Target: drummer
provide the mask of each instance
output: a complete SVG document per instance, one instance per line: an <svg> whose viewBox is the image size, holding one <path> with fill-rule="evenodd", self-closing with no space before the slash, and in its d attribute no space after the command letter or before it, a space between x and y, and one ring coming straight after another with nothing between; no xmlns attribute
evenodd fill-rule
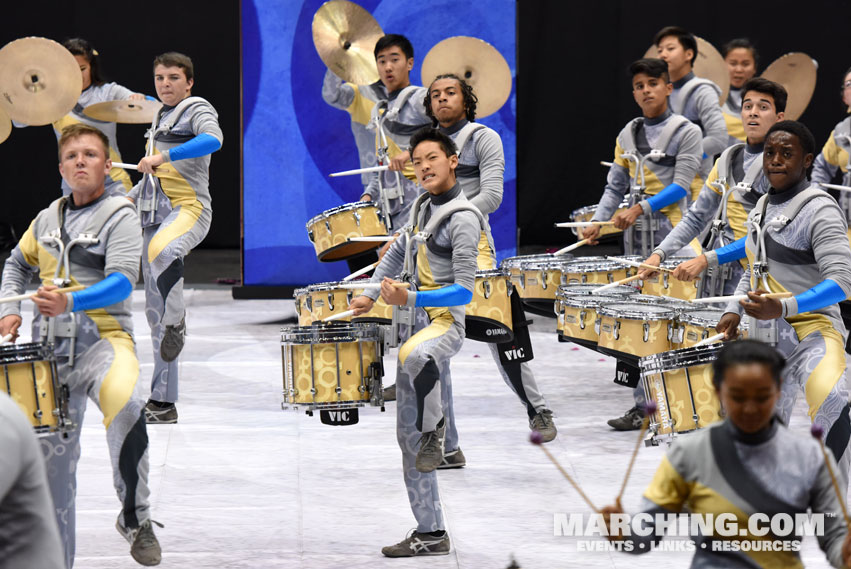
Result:
<svg viewBox="0 0 851 569"><path fill-rule="evenodd" d="M758 63L758 52L750 40L746 38L737 38L726 43L722 48L722 55L729 71L730 87L726 101L721 106L729 137L728 145L746 141L746 134L741 116L742 104L744 92L743 87L746 82L755 76Z"/></svg>
<svg viewBox="0 0 851 569"><path fill-rule="evenodd" d="M851 114L836 125L815 161L812 174L812 183L830 183L837 174L842 173L841 184L851 187ZM844 105L851 109L851 68L844 75L841 89L842 101ZM851 221L851 195L847 192L840 192L839 202L845 211L847 220Z"/></svg>
<svg viewBox="0 0 851 569"><path fill-rule="evenodd" d="M81 123L95 127L106 135L109 141L109 156L112 162L122 162L121 155L118 148L116 131L117 127L116 123L97 120L87 116L82 112L87 106L108 101L127 100L140 100L145 98L144 94L136 93L114 82L107 83L101 74L99 53L86 39L75 38L64 41L63 46L70 51L79 65L82 78L82 92L74 109L63 118L52 124L58 141L61 136L63 129L69 125ZM112 166L105 180L106 193L124 195L132 188L131 179L125 170ZM61 187L64 196L71 194L71 188L63 178ZM16 122L14 126L28 126Z"/></svg>
<svg viewBox="0 0 851 569"><path fill-rule="evenodd" d="M662 242L644 263L659 266L665 259L704 231L722 211L727 215L721 221L721 230L710 247L715 249L741 238L746 234L745 222L756 200L768 190L768 182L762 170L762 153L765 136L771 126L783 119L787 100L787 92L782 85L763 78L752 78L743 85L744 101L740 115L747 137L747 143L738 143L726 149L716 162L697 200L689 209L682 221ZM713 271L719 271L717 253L708 251L679 265L672 275L679 280L692 281L703 275L711 260ZM724 271L723 283L719 282L718 290L711 290L705 279L702 288L705 297L721 294L732 294L738 284L745 265L731 262ZM721 210L722 192L712 183L722 183L725 191L730 191L725 209ZM641 269L642 278L650 278L655 271Z"/></svg>
<svg viewBox="0 0 851 569"><path fill-rule="evenodd" d="M813 162L815 142L809 130L798 121L782 121L772 126L766 136L763 162L770 189L755 205L748 218L750 224L744 246L738 241L726 247L735 259L747 255L749 267L742 276L736 294L747 294L749 300L729 303L717 327L729 339L735 337L743 310L750 318L748 335L775 345L788 362L778 414L787 423L800 388L805 393L811 421L826 432L826 444L834 454L847 484L851 454L847 450L851 434L849 392L846 382L846 362L843 348L847 335L837 303L847 298L851 292L851 248L847 237L845 216L833 198L809 182L808 174ZM770 288L772 292L790 292L796 296L780 299L760 296ZM754 266L762 271L755 274Z"/></svg>

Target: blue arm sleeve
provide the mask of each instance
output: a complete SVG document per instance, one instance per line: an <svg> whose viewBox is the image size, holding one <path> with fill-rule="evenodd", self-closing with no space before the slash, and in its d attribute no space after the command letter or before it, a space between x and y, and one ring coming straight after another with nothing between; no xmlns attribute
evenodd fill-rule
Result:
<svg viewBox="0 0 851 569"><path fill-rule="evenodd" d="M149 95L146 95L145 98L147 100L152 101L156 101L159 100L154 97Z"/></svg>
<svg viewBox="0 0 851 569"><path fill-rule="evenodd" d="M73 308L74 312L79 311L100 308L111 305L124 300L132 293L133 285L126 276L120 273L113 273L101 281L91 286L84 290L72 292Z"/></svg>
<svg viewBox="0 0 851 569"><path fill-rule="evenodd" d="M846 296L839 284L835 281L831 279L827 279L804 292L795 296L799 313L809 312L835 304L846 299Z"/></svg>
<svg viewBox="0 0 851 569"><path fill-rule="evenodd" d="M655 212L682 199L688 195L685 189L676 183L672 183L657 194L648 198L647 201L650 206L652 211Z"/></svg>
<svg viewBox="0 0 851 569"><path fill-rule="evenodd" d="M427 291L416 291L416 307L446 307L464 305L468 304L472 299L473 293L459 284L452 284L435 290Z"/></svg>
<svg viewBox="0 0 851 569"><path fill-rule="evenodd" d="M719 265L728 263L742 259L746 256L746 251L745 247L746 237L743 237L738 240L715 250Z"/></svg>
<svg viewBox="0 0 851 569"><path fill-rule="evenodd" d="M221 144L217 138L207 133L202 133L183 144L169 150L169 157L171 161L174 161L191 158L195 158L210 154L221 148Z"/></svg>

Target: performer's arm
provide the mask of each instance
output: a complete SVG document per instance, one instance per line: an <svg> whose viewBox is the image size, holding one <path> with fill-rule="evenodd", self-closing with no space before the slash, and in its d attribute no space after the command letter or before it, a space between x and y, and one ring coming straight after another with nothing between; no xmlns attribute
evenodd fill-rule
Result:
<svg viewBox="0 0 851 569"><path fill-rule="evenodd" d="M347 111L354 101L356 94L356 89L350 84L345 82L329 69L327 69L323 80L322 91L322 98L328 104L336 108Z"/></svg>
<svg viewBox="0 0 851 569"><path fill-rule="evenodd" d="M740 260L746 257L746 236L717 249L704 252L704 254L710 267L714 267L720 265Z"/></svg>
<svg viewBox="0 0 851 569"><path fill-rule="evenodd" d="M615 154L613 164L610 168L607 177L607 182L602 196L592 219L594 221L609 221L617 210L623 200L624 196L628 193L630 186L629 165L627 161L621 157L623 150L618 142L616 142Z"/></svg>
<svg viewBox="0 0 851 569"><path fill-rule="evenodd" d="M707 184L702 188L697 200L693 203L683 218L663 240L653 253L659 255L662 262L667 256L678 251L701 233L711 222L721 202L721 196L709 183L717 178L717 172L714 167L707 180Z"/></svg>
<svg viewBox="0 0 851 569"><path fill-rule="evenodd" d="M33 233L33 225L31 224L9 256L5 263L2 274L2 286L0 286L0 297L16 296L24 293L26 285L30 282L38 270L38 256L37 249L38 245ZM0 303L0 318L10 315L21 315L20 302Z"/></svg>
<svg viewBox="0 0 851 569"><path fill-rule="evenodd" d="M374 271L372 276L369 281L373 283L380 283L385 277L396 278L401 272L404 267L405 249L407 240L405 236L406 232L403 231L401 235L392 243ZM380 291L377 289L367 289L361 294L374 301L378 298Z"/></svg>
<svg viewBox="0 0 851 569"><path fill-rule="evenodd" d="M819 183L830 183L840 168L839 153L840 149L836 143L834 136L835 131L831 131L830 135L822 150L815 160L811 176L811 180L814 184Z"/></svg>
<svg viewBox="0 0 851 569"><path fill-rule="evenodd" d="M501 203L503 196L505 161L502 143L498 134L494 131L487 129L482 129L476 132L476 144L475 151L479 162L480 180L480 193L470 200L483 214L488 215L497 210Z"/></svg>
<svg viewBox="0 0 851 569"><path fill-rule="evenodd" d="M726 126L721 108L718 99L718 94L715 89L707 85L699 86L693 93L703 130L703 156L713 157L722 152L727 146L729 141Z"/></svg>

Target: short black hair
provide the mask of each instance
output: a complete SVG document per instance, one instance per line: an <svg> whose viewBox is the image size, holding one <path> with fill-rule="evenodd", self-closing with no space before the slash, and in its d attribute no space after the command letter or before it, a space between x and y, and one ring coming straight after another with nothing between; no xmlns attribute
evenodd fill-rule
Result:
<svg viewBox="0 0 851 569"><path fill-rule="evenodd" d="M741 92L743 97L748 91L755 91L759 93L770 95L773 99L776 112L785 112L788 96L786 89L780 84L761 77L754 77L745 82Z"/></svg>
<svg viewBox="0 0 851 569"><path fill-rule="evenodd" d="M463 79L452 73L438 75L433 81L425 95L424 103L427 116L431 118L435 126L439 123L433 112L431 101L431 87L437 80L444 79L454 79L459 83L466 115L466 118L470 123L475 121L478 98L474 93L472 87Z"/></svg>
<svg viewBox="0 0 851 569"><path fill-rule="evenodd" d="M629 75L632 79L638 74L643 73L651 77L664 79L666 83L670 82L667 64L663 60L655 58L643 58L633 62L628 69Z"/></svg>
<svg viewBox="0 0 851 569"><path fill-rule="evenodd" d="M717 358L712 364L713 374L713 383L719 391L727 369L737 365L745 365L754 363L764 365L769 368L771 375L779 388L782 382L781 373L786 364L786 360L776 349L760 341L749 339L744 339L727 343L720 351Z"/></svg>
<svg viewBox="0 0 851 569"><path fill-rule="evenodd" d="M447 157L457 153L457 148L453 140L448 136L437 129L430 127L425 127L414 133L409 140L409 151L412 158L415 148L423 142L430 141L437 142Z"/></svg>
<svg viewBox="0 0 851 569"><path fill-rule="evenodd" d="M374 49L374 55L377 60L378 53L390 47L399 47L405 55L406 59L410 59L414 57L414 49L410 41L405 36L398 34L386 34L378 40Z"/></svg>
<svg viewBox="0 0 851 569"><path fill-rule="evenodd" d="M657 46L665 37L672 36L676 37L684 50L693 50L693 56L690 63L693 67L698 54L697 42L695 36L682 27L676 26L666 26L659 31L654 37L653 44Z"/></svg>
<svg viewBox="0 0 851 569"><path fill-rule="evenodd" d="M105 81L101 74L99 62L99 55L90 42L82 38L71 38L64 41L62 45L74 56L82 56L89 62L91 85L98 86L102 85Z"/></svg>
<svg viewBox="0 0 851 569"><path fill-rule="evenodd" d="M730 51L741 48L749 50L754 60L755 67L757 67L759 62L759 54L751 40L747 38L737 38L729 41L723 45L721 52L722 57L726 59L726 58Z"/></svg>
<svg viewBox="0 0 851 569"><path fill-rule="evenodd" d="M772 125L766 134L766 141L772 133L779 131L787 132L796 135L803 149L805 154L811 154L816 155L816 143L813 135L809 129L801 122L792 120L784 120Z"/></svg>

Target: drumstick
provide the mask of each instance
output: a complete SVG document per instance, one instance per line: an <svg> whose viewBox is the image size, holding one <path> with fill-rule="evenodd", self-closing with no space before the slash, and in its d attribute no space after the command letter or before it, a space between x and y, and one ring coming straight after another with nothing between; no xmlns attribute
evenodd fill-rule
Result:
<svg viewBox="0 0 851 569"><path fill-rule="evenodd" d="M725 337L725 333L718 333L718 334L708 337L695 344L693 347L698 347L710 344L717 342L721 340Z"/></svg>
<svg viewBox="0 0 851 569"><path fill-rule="evenodd" d="M644 408L644 417L641 429L629 463L620 491L616 499L616 503L619 503L625 491L634 463L636 456L649 424L650 416L655 413L657 408L655 402L651 400L646 402Z"/></svg>
<svg viewBox="0 0 851 569"><path fill-rule="evenodd" d="M841 491L834 472L830 462L824 445L823 438L824 430L820 425L814 424L811 427L811 434L818 441L824 457L825 465L827 466L832 482L833 487L841 507L847 526L851 528L851 519L849 516L845 503L845 498L842 491Z"/></svg>
<svg viewBox="0 0 851 569"><path fill-rule="evenodd" d="M377 266L379 262L377 260L376 262L354 272L347 276L342 279L343 281L347 281L351 280L368 272L373 269Z"/></svg>
<svg viewBox="0 0 851 569"><path fill-rule="evenodd" d="M321 320L322 322L326 322L341 319L347 318L354 315L355 310L348 310L346 311L332 315Z"/></svg>
<svg viewBox="0 0 851 569"><path fill-rule="evenodd" d="M588 243L590 239L583 239L569 246L563 248L552 254L556 256L561 255L567 253Z"/></svg>
<svg viewBox="0 0 851 569"><path fill-rule="evenodd" d="M347 241L354 242L384 242L391 241L396 238L393 236L364 236L362 237L356 237L348 238Z"/></svg>
<svg viewBox="0 0 851 569"><path fill-rule="evenodd" d="M10 333L0 339L0 345L6 344L7 343L11 341L14 335Z"/></svg>
<svg viewBox="0 0 851 569"><path fill-rule="evenodd" d="M691 302L700 303L718 303L736 301L747 300L750 298L746 295L731 295L727 296L722 296L693 299ZM767 293L760 296L767 298L787 298L793 295L791 292L778 292L776 293Z"/></svg>
<svg viewBox="0 0 851 569"><path fill-rule="evenodd" d="M29 293L31 294L26 294L1 298L0 299L0 303L18 302L21 301L34 298L38 294L34 293ZM70 287L55 289L48 292L64 293L73 292L77 291L82 290L87 287L81 285L76 285Z"/></svg>
<svg viewBox="0 0 851 569"><path fill-rule="evenodd" d="M389 165L382 165L384 166L379 166L356 169L332 173L328 176L333 177L355 175L364 173L379 172L384 171L389 169Z"/></svg>
<svg viewBox="0 0 851 569"><path fill-rule="evenodd" d="M347 289L380 289L382 283L374 283L370 282L366 283L356 283L349 282L337 285L338 288ZM411 283L403 282L398 282L396 283L392 283L392 286L396 288L409 288Z"/></svg>
<svg viewBox="0 0 851 569"><path fill-rule="evenodd" d="M594 290L595 295L596 294L604 290L607 290L627 283L636 280L640 278L640 275L637 274L630 277L625 278L600 287Z"/></svg>
<svg viewBox="0 0 851 569"><path fill-rule="evenodd" d="M612 221L580 221L578 222L567 222L555 223L553 227L560 228L566 228L583 227L595 225L612 225L615 223Z"/></svg>
<svg viewBox="0 0 851 569"><path fill-rule="evenodd" d="M533 431L530 435L530 442L535 445L539 446L542 450L561 473L576 490L588 505L595 513L599 513L599 511L590 500L580 487L560 464L553 454L551 454L547 448L542 445L542 435L537 431Z"/></svg>
<svg viewBox="0 0 851 569"><path fill-rule="evenodd" d="M633 261L618 257L611 256L607 256L606 259L619 262L628 265L639 268L645 268L652 269L665 272L673 273L673 269L665 268L657 266L652 265L645 263Z"/></svg>
<svg viewBox="0 0 851 569"><path fill-rule="evenodd" d="M113 162L111 166L124 169L138 170L138 168L137 164L124 163L120 162Z"/></svg>
<svg viewBox="0 0 851 569"><path fill-rule="evenodd" d="M613 164L612 162L602 161L600 161L600 165L610 168Z"/></svg>
<svg viewBox="0 0 851 569"><path fill-rule="evenodd" d="M826 183L819 183L820 186L824 188L837 190L840 191L851 191L851 186L838 185Z"/></svg>

